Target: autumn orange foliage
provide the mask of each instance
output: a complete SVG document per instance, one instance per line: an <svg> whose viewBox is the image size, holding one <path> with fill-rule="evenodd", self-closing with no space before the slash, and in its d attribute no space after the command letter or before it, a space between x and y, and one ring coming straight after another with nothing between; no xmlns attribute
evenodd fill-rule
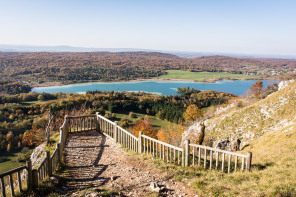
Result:
<svg viewBox="0 0 296 197"><path fill-rule="evenodd" d="M183 131L184 133L184 128L181 124L177 125L175 124L173 125L169 125L165 128L160 129L157 134L158 140L171 144L177 146L179 146L181 142Z"/></svg>
<svg viewBox="0 0 296 197"><path fill-rule="evenodd" d="M194 121L201 116L201 110L196 106L198 105L192 104L190 105L189 105L183 115L184 118L186 122L189 122Z"/></svg>
<svg viewBox="0 0 296 197"><path fill-rule="evenodd" d="M144 135L146 135L150 137L157 138L157 130L152 126L151 121L147 115L146 115L144 119L142 119L138 120L132 128L132 134L138 137L140 131L142 131Z"/></svg>
<svg viewBox="0 0 296 197"><path fill-rule="evenodd" d="M44 140L44 131L41 129L33 129L29 131L27 131L25 132L22 139L22 144L26 146L37 146L43 142Z"/></svg>

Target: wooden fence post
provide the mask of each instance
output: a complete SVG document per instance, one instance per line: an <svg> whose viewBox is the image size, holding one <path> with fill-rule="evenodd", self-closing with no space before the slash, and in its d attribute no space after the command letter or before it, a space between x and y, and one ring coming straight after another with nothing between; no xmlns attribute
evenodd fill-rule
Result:
<svg viewBox="0 0 296 197"><path fill-rule="evenodd" d="M116 144L118 142L117 133L117 121L115 121L113 126L114 126L113 130L114 129L113 133L114 131L114 137Z"/></svg>
<svg viewBox="0 0 296 197"><path fill-rule="evenodd" d="M142 138L143 132L141 131L140 130L139 135L138 146L139 144L138 150L139 148L139 153L142 153L142 146L143 148L142 143Z"/></svg>
<svg viewBox="0 0 296 197"><path fill-rule="evenodd" d="M247 152L247 160L246 171L249 172L251 168L252 154L251 152Z"/></svg>
<svg viewBox="0 0 296 197"><path fill-rule="evenodd" d="M61 160L59 152L60 154L60 143L57 143L56 146L58 157L57 156L57 161L58 165L61 165Z"/></svg>
<svg viewBox="0 0 296 197"><path fill-rule="evenodd" d="M60 128L60 145L59 154L60 162L64 161L63 160L63 151L64 147L63 140L64 142L63 138L63 135L64 131L63 133L63 128Z"/></svg>
<svg viewBox="0 0 296 197"><path fill-rule="evenodd" d="M32 189L35 189L38 185L38 174L36 169L32 169Z"/></svg>
<svg viewBox="0 0 296 197"><path fill-rule="evenodd" d="M191 142L189 140L185 140L185 146L184 144L185 148L185 167L188 167L189 165L190 150L189 143Z"/></svg>
<svg viewBox="0 0 296 197"><path fill-rule="evenodd" d="M99 112L96 112L96 131L99 132L100 132L99 125L99 119L98 121L99 117Z"/></svg>
<svg viewBox="0 0 296 197"><path fill-rule="evenodd" d="M185 165L185 153L186 149L185 151L185 145L182 149L182 167L186 166Z"/></svg>
<svg viewBox="0 0 296 197"><path fill-rule="evenodd" d="M6 190L5 192L6 189L5 188L4 177L1 177L0 182L1 180L1 189L2 197L6 197Z"/></svg>
<svg viewBox="0 0 296 197"><path fill-rule="evenodd" d="M65 114L66 123L64 129L64 133L65 141L67 137L69 132L70 121L67 114L66 116Z"/></svg>
<svg viewBox="0 0 296 197"><path fill-rule="evenodd" d="M48 168L47 171L48 169L47 173L50 178L52 174L52 164L50 156L50 151L46 151L47 164Z"/></svg>
<svg viewBox="0 0 296 197"><path fill-rule="evenodd" d="M33 181L32 176L32 163L30 159L26 161L27 170L28 174L27 185L28 190L31 191L32 187L32 179Z"/></svg>

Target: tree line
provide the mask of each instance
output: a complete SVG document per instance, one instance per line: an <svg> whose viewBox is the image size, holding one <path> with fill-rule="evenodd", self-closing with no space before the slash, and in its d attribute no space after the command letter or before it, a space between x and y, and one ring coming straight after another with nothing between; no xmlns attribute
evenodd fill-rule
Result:
<svg viewBox="0 0 296 197"><path fill-rule="evenodd" d="M48 53L50 52L26 53L0 52L0 76L2 80L9 81L7 80L20 81L27 83L60 82L65 84L82 82L99 81L108 81L131 80L140 78L145 79L158 76L165 74L165 70L171 69L182 70L188 70L194 72L206 71L211 72L223 72L247 74L257 74L258 71L267 75L272 75L273 71L285 73L289 73L294 71L296 67L296 60L259 59L247 58L237 58L222 56L212 56L192 58L183 58L169 54L149 52L122 52L118 53L104 52L74 53Z"/></svg>

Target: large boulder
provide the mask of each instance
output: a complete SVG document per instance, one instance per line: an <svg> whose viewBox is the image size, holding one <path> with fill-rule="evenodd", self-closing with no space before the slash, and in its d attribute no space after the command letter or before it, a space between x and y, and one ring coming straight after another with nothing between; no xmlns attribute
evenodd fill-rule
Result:
<svg viewBox="0 0 296 197"><path fill-rule="evenodd" d="M199 144L199 145L203 143L205 132L204 134L205 128L205 126L203 122L197 122L188 128L182 135L181 147L182 146L184 146L185 140L190 140L190 143Z"/></svg>

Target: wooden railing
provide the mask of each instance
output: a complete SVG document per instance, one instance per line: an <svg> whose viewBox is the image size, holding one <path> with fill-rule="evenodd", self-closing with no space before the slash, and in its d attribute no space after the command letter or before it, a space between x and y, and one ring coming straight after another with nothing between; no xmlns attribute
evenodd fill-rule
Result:
<svg viewBox="0 0 296 197"><path fill-rule="evenodd" d="M152 154L155 157L157 157L167 162L172 163L179 165L182 165L180 164L184 163L184 153L182 148L171 145L167 143L165 143L150 137L142 134L142 132L140 132L139 138L142 145L142 149L140 152Z"/></svg>
<svg viewBox="0 0 296 197"><path fill-rule="evenodd" d="M102 116L97 113L98 130L104 133L108 136L114 139L117 138L116 135L115 128L117 127L117 123L115 122L113 122L106 118Z"/></svg>
<svg viewBox="0 0 296 197"><path fill-rule="evenodd" d="M116 124L117 128L115 132L115 136L117 136L114 138L116 142L122 144L123 146L124 147L129 149L135 152L138 152L139 145L138 144L138 138L133 135L127 131Z"/></svg>
<svg viewBox="0 0 296 197"><path fill-rule="evenodd" d="M27 182L27 188L30 190L36 188L45 178L50 177L55 170L56 170L60 163L64 161L64 149L66 144L66 140L69 132L88 131L93 130L97 130L97 124L96 115L78 116L67 116L66 114L63 124L60 128L60 141L56 144L57 145L51 156L49 151L46 151L46 155L45 157L37 169L33 169L32 166L31 160L28 160L26 165L9 171L4 173L0 174L1 186L1 193L3 197L7 196L8 193L11 196L15 196L15 191L22 192L24 188L22 184L21 175L21 171L27 171L25 177L27 177L25 181ZM17 174L17 181L13 181L14 174ZM6 187L10 187L10 191L6 191ZM16 190L16 186L19 188Z"/></svg>
<svg viewBox="0 0 296 197"><path fill-rule="evenodd" d="M189 141L185 142L185 149L188 150L187 157L188 162L187 165L190 165L195 166L193 165L202 166L202 164L204 168L214 169L220 170L224 172L227 171L228 173L237 171L239 163L240 163L241 168L240 166L241 171L246 170L246 171L250 171L251 165L252 153L248 151L247 155L237 153L223 150L209 147L195 144L190 144ZM227 168L225 165L226 159L227 161Z"/></svg>
<svg viewBox="0 0 296 197"><path fill-rule="evenodd" d="M69 122L69 132L85 131L89 131L92 130L97 129L97 125L96 116L94 113L94 115L90 115L76 116L69 116L67 117Z"/></svg>
<svg viewBox="0 0 296 197"><path fill-rule="evenodd" d="M96 115L76 116L65 116L64 122L60 129L60 140L51 156L49 151L46 151L46 156L37 169L32 169L32 165L30 160L27 161L26 165L9 171L4 173L0 174L2 196L6 197L6 186L10 186L10 192L11 196L15 196L15 185L19 186L17 191L22 192L23 188L22 185L21 174L22 170L27 172L27 187L29 190L37 187L45 178L50 177L57 168L61 162L64 162L64 149L66 144L66 140L69 132L75 132L96 130L96 131L101 132L113 139L124 147L138 153L145 153L150 154L167 162L186 167L191 166L203 166L205 168L220 170L224 172L236 172L241 165L240 170L250 171L251 167L252 153L248 152L247 155L226 151L196 144L191 144L188 139L185 142L185 146L181 148L155 139L145 135L141 131L138 138L116 124L118 122L113 122L102 116L97 111ZM17 174L17 184L14 184L13 175ZM227 160L227 169L225 166L225 157Z"/></svg>
<svg viewBox="0 0 296 197"><path fill-rule="evenodd" d="M138 138L133 135L132 134L121 127L117 125L117 122L113 122L102 116L97 113L98 129L100 131L111 138L113 138L115 141L116 142L120 144L124 147L133 151L138 152L139 145L138 144Z"/></svg>
<svg viewBox="0 0 296 197"><path fill-rule="evenodd" d="M1 187L1 193L3 197L10 193L11 196L15 196L16 190L20 193L23 191L24 187L23 188L23 183L28 182L31 180L28 174L26 180L22 180L21 175L24 172L22 171L26 171L31 167L31 163L27 161L27 165L22 166L6 172L1 174L0 173ZM17 181L15 180L13 180L13 178L16 173L17 177ZM6 191L6 189L7 185L10 189L10 191ZM29 183L26 184L29 185Z"/></svg>
<svg viewBox="0 0 296 197"><path fill-rule="evenodd" d="M220 170L224 172L236 172L240 163L241 166L241 170L250 171L252 157L252 153L248 152L246 155L205 146L194 144L190 144L189 140L185 140L185 146L182 148L166 143L160 141L145 135L141 131L138 138L119 126L118 127L117 122L113 122L102 116L98 113L96 114L97 118L98 130L102 132L106 135L114 139L116 142L121 144L125 147L136 152L143 153L147 153L159 158L167 162L172 163L186 167L195 165L199 166L203 165L204 169L205 168ZM228 161L227 168L225 166L225 159L226 155L228 157Z"/></svg>

